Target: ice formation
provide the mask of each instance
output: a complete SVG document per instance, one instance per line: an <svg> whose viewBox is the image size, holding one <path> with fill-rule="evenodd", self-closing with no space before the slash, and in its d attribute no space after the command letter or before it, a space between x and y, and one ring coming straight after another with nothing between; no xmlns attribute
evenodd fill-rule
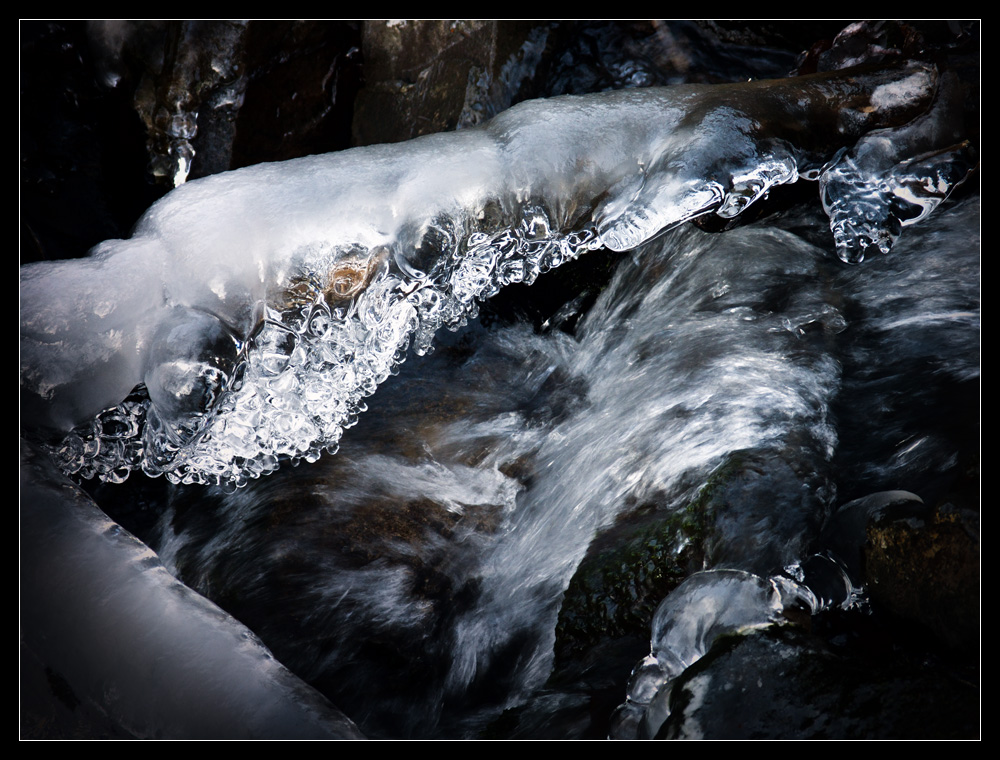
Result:
<svg viewBox="0 0 1000 760"><path fill-rule="evenodd" d="M140 738L361 738L357 727L324 698L278 662L250 630L170 575L151 550L107 517L88 497L57 471L47 457L27 446L22 447L21 498L31 506L21 513L21 612L22 650L62 677L69 699L96 710L104 719Z"/></svg>
<svg viewBox="0 0 1000 760"><path fill-rule="evenodd" d="M970 158L950 129L938 129L946 109L933 69L913 66L874 73L846 73L772 83L637 91L523 104L482 127L407 143L259 166L188 184L150 209L131 239L99 245L89 260L31 265L22 271L22 379L28 421L52 440L76 428L50 451L65 472L115 481L137 468L181 482L239 483L272 470L283 459L313 459L335 446L377 385L395 369L409 346L423 354L440 326L456 326L475 313L476 303L510 282L531 282L538 273L599 246L627 250L686 219L710 213L730 220L779 184L818 178L842 259L859 262L870 242L887 251L902 225L923 218L968 171ZM44 559L53 524L69 530L68 505L90 513L68 541L85 554L105 540L114 544L103 568L94 563L88 576L137 596L181 597L189 624L173 638L182 645L199 639L196 626L206 624L205 659L240 672L267 671L261 693L278 705L258 725L291 726L315 709L308 691L301 691L244 631L174 583L145 549L131 544L58 474L28 462L26 494L40 509L26 525L30 554ZM827 604L797 579L729 571L694 577L667 600L654 626L653 661L639 671L628 698L645 708L677 668L704 654L714 635L772 623L791 599L815 609ZM158 732L154 708L138 694L123 722L141 734ZM321 705L302 731L353 734L353 726ZM711 596L728 599L727 613L707 621L696 613L697 600ZM246 661L227 664L225 640L244 637ZM836 333L838 313L809 314ZM205 711L215 731L227 725L221 710ZM173 647L174 669L183 670L186 654ZM497 562L514 576L523 566ZM689 633L705 623L713 636ZM783 329L802 331L793 319Z"/></svg>
<svg viewBox="0 0 1000 760"><path fill-rule="evenodd" d="M865 136L851 149L842 151L825 169L820 178L820 191L824 208L829 217L838 255L846 263L861 263L870 247L881 253L888 253L904 226L919 222L943 201L968 175L974 164L971 146L962 136L959 103L962 91L953 72L947 72L942 77L929 111L901 129L877 130ZM900 91L890 91L882 97L906 100L911 94L902 87Z"/></svg>
<svg viewBox="0 0 1000 760"><path fill-rule="evenodd" d="M902 490L871 494L844 505L828 521L820 540L830 548L767 578L741 570L708 570L691 575L667 596L658 607L651 623L651 653L635 665L627 689L626 700L618 709L611 723L611 739L654 738L670 715L675 679L701 658L724 636L740 635L767 626L784 624L803 614L814 615L830 608L849 609L863 597L864 564L857 559L865 542L867 517L897 503L922 504L920 497Z"/></svg>
<svg viewBox="0 0 1000 760"><path fill-rule="evenodd" d="M510 282L531 282L539 273L596 247L628 251L673 225L708 213L731 219L778 185L820 176L828 160L865 137L918 121L935 95L937 76L931 67L916 65L731 85L654 88L522 103L477 128L410 141L251 167L185 184L153 206L139 222L131 239L99 244L88 260L30 265L22 270L22 385L35 426L72 433L52 450L64 472L119 481L135 468L179 482L240 483L275 469L282 459L314 459L335 447L374 389L396 368L410 345L423 354L440 326L456 327L476 311L476 303ZM831 208L836 207L836 178L823 185Z"/></svg>
<svg viewBox="0 0 1000 760"><path fill-rule="evenodd" d="M783 573L766 578L741 570L710 570L693 574L667 596L659 606L652 620L651 654L636 665L629 682L626 701L617 712L611 726L612 738L653 738L669 715L672 681L705 655L719 638L783 622L787 610L802 610L812 615L830 606L849 606L854 600L855 589L840 563L817 554L805 563L807 570L795 563ZM823 586L834 591L826 596L814 592L810 584Z"/></svg>

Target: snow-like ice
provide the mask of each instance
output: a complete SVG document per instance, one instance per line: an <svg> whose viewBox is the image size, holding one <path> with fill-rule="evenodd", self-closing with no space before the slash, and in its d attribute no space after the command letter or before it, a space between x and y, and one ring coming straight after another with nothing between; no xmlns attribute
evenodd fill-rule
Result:
<svg viewBox="0 0 1000 760"><path fill-rule="evenodd" d="M730 85L644 89L522 103L476 128L411 141L255 166L184 184L153 206L139 222L131 239L103 242L86 260L29 265L22 272L22 382L34 426L65 432L80 425L54 452L66 472L121 481L135 467L182 482L241 482L274 469L282 459L312 459L335 448L363 402L400 362L410 344L423 354L439 326L457 326L475 312L476 303L509 282L531 282L538 273L599 246L628 250L685 220L711 213L731 219L778 185L818 176L826 162L867 134L884 134L924 114L934 95L938 75L925 65ZM151 399L118 403L142 383Z"/></svg>

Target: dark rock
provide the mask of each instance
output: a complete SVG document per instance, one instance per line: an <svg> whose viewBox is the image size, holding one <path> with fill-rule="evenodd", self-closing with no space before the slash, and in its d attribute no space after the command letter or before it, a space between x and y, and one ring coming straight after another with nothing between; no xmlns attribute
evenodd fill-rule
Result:
<svg viewBox="0 0 1000 760"><path fill-rule="evenodd" d="M700 493L693 508L704 515L705 524L709 526L705 540L705 563L707 567L736 567L763 575L767 575L809 554L811 541L818 532L818 522L826 511L825 503L831 492L818 457L803 456L808 450L796 447L790 440L786 451L741 451L732 453L716 471Z"/></svg>
<svg viewBox="0 0 1000 760"><path fill-rule="evenodd" d="M820 540L820 547L834 555L843 565L857 585L862 585L865 580L865 546L867 538L867 527L870 516L886 509L923 509L923 502L919 497L906 491L886 491L872 494L852 501L839 507L824 527Z"/></svg>
<svg viewBox="0 0 1000 760"><path fill-rule="evenodd" d="M574 575L565 594L556 631L556 664L568 662L599 643L630 635L648 639L650 622L658 605L668 593L701 563L700 527L695 510L690 510L687 514L673 515L653 521L614 527L595 542Z"/></svg>
<svg viewBox="0 0 1000 760"><path fill-rule="evenodd" d="M338 22L268 21L249 23L245 40L246 93L238 118L232 153L232 169L265 161L285 160L306 155L340 150L350 147L354 101L362 81L361 22Z"/></svg>
<svg viewBox="0 0 1000 760"><path fill-rule="evenodd" d="M928 630L948 645L957 649L978 648L980 598L979 515L969 510L961 510L946 502L937 508L916 511L903 505L883 510L869 521L866 560L868 587L872 602L897 617Z"/></svg>
<svg viewBox="0 0 1000 760"><path fill-rule="evenodd" d="M466 127L479 122L479 114L487 118L493 115L491 98L502 98L499 111L517 101L511 96L518 88L521 79L516 76L506 84L506 98L490 84L504 80L503 65L515 59L530 36L535 24L488 21L372 21L365 24L363 32L363 48L365 63L365 85L358 97L354 120L355 144L362 145L403 141L421 135L454 130L463 120Z"/></svg>
<svg viewBox="0 0 1000 760"><path fill-rule="evenodd" d="M776 739L975 738L978 734L978 688L954 675L949 669L928 665L904 653L878 651L875 657L852 651L849 656L832 650L817 638L791 627L772 627L765 630L720 640L708 655L686 671L675 684L671 700L672 712L657 738Z"/></svg>

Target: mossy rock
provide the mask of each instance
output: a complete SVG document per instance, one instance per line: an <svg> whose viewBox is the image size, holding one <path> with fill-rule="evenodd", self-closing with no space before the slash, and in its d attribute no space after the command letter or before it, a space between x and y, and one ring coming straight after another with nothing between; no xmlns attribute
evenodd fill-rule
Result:
<svg viewBox="0 0 1000 760"><path fill-rule="evenodd" d="M557 625L555 650L557 669L599 643L630 636L648 639L652 616L662 599L688 575L701 567L703 559L704 527L704 491L713 487L709 482L686 509L664 516L648 515L649 508L634 510L632 521L614 526L593 542L587 556L577 569L565 593Z"/></svg>
<svg viewBox="0 0 1000 760"><path fill-rule="evenodd" d="M739 450L730 453L695 492L683 509L670 508L667 497L631 508L625 519L596 537L566 590L556 631L556 669L598 644L627 636L649 637L651 620L659 603L688 575L707 566L746 566L764 575L791 561L781 553L796 553L792 560L805 553L797 544L777 544L775 536L801 535L805 543L823 508L815 502L822 497L824 478L807 462L796 465L780 451ZM742 529L747 536L732 556L720 554L720 546L735 543L730 535ZM763 519L756 505L766 494L768 511L785 513ZM774 509L780 502L786 509ZM755 530L747 529L748 520Z"/></svg>
<svg viewBox="0 0 1000 760"><path fill-rule="evenodd" d="M911 625L915 624L955 650L975 648L979 643L980 576L979 514L945 503L933 509L923 509L922 513L906 512L899 508L874 516L868 525L865 555L868 589L873 604Z"/></svg>

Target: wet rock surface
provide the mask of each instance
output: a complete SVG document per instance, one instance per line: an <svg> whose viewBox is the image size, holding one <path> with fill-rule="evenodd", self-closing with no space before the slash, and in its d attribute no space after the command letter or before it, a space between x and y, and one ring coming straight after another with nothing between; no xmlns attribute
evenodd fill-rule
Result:
<svg viewBox="0 0 1000 760"><path fill-rule="evenodd" d="M570 661L596 646L628 635L641 639L648 635L649 622L661 600L685 577L701 565L704 556L697 516L688 518L667 517L638 524L628 524L609 530L593 542L565 592L556 633L557 665Z"/></svg>
<svg viewBox="0 0 1000 760"><path fill-rule="evenodd" d="M719 641L705 658L685 672L675 685L670 699L673 711L656 738L679 739L863 739L973 738L978 736L977 706L979 697L977 684L966 679L969 672L892 643L891 633L854 620L849 633L835 630L846 622L842 620L824 632L826 638L791 627L779 627Z"/></svg>
<svg viewBox="0 0 1000 760"><path fill-rule="evenodd" d="M242 37L243 103L212 130L199 121L199 140L217 134L219 145L196 147L196 172L346 147L351 120L358 143L401 140L475 118L498 92L502 67L547 28L549 53L536 64L553 77L549 92L533 92L530 77L509 79L503 98L619 87L623 84L667 84L723 51L733 67L746 61L736 53L749 47L770 49L758 70L779 72L821 30L729 29L727 26L509 26L498 21L370 26L249 25ZM978 498L965 494L931 509L886 509L869 527L865 560L875 614L900 622L875 627L857 619L813 622L823 636L787 627L725 641L686 674L675 689L676 711L660 734L670 738L966 738L977 734L978 674L976 658L940 659L926 643L901 649L887 642L915 624L951 648L974 652L978 639L979 569ZM721 563L740 551L723 541L714 556L700 528L688 530L690 546L678 559L665 538L678 526L638 515L599 534L565 593L555 645L559 667L544 690L491 724L485 735L545 738L606 736L608 717L624 692L629 667L648 648L648 625L659 599L707 555ZM110 103L127 116L132 106L120 93L103 91L78 68L60 86L77 94L59 103L63 114L25 105L29 145L61 125L51 145L30 150L24 182L42 191L25 199L22 259L77 256L98 240L122 235L159 190L145 181L142 123L133 115L115 163L108 160L110 134L97 103ZM316 535L315 565L331 552L345 567L374 563L404 568L417 579L419 601L437 610L418 637L433 640L436 622L471 603L480 590L459 584L439 571L442 544L460 533L491 535L498 527L496 504L475 505L462 517L442 503L372 499L350 516L336 515ZM815 489L829 475L770 450L730 468L700 506L719 518L777 494L814 515ZM569 280L570 268L555 271L530 290L503 296L487 315L506 324L528 315L538 330L551 319L570 333L606 281L610 267ZM270 536L284 581L275 595L304 593L307 565L281 537L314 503L280 492L253 519ZM384 662L383 679L401 679L401 711L440 665L421 661L421 650L397 630L371 636L359 659ZM276 613L237 584L228 587L224 567L211 576L231 606L291 641L287 657L318 660L326 642L296 641L295 621L274 621ZM86 55L86 37L79 26L37 26L22 40L22 55L51 44ZM892 402L867 420L848 419L853 434L882 425L881 451L895 434L888 417L914 419L913 402L893 395ZM899 451L886 475L847 459L847 468L861 473L862 487L840 477L842 489L909 486L899 476L909 451ZM48 696L73 714L74 705L58 677L41 678L41 666L23 683L24 699L42 704ZM587 389L562 394L556 389L522 401L526 417L567 414ZM954 471L951 440L932 442L925 459L941 465L923 472L935 500ZM350 664L318 684L345 701L362 689L371 672L350 673ZM77 709L76 718L60 718L72 736L117 736L117 728ZM157 506L148 506L143 495L120 512L141 534L152 534ZM223 528L209 508L200 516L178 499L178 531L185 520L209 536ZM487 700L501 689L503 664L517 660L516 644L470 698ZM528 456L500 465L500 471L520 484L530 484L536 464ZM25 710L25 735L54 736L39 712ZM79 198L94 198L86 225L52 209L79 208ZM423 715L381 725L385 731L418 731ZM906 371L922 365L920 350L908 351L891 359ZM346 462L316 476L322 482L350 480ZM850 56L844 41L821 61L841 64ZM489 442L463 459L470 466L488 459ZM953 439L974 448L965 425L955 424ZM888 370L875 369L867 377L868 389L886 381ZM957 419L969 417L968 405L948 394ZM298 127L277 128L274 113L291 114ZM616 40L615 52L592 57L587 51ZM832 330L808 327L812 339L826 343ZM413 436L405 455L418 462L421 451ZM374 436L390 443L399 433L390 426ZM426 406L449 403L428 388ZM27 73L26 91L44 89ZM216 156L217 162L199 168L198 157ZM163 500L161 480L148 504ZM472 410L450 406L443 417ZM629 55L640 62L630 68L620 63ZM535 304L554 292L544 312ZM355 112L353 94L364 83Z"/></svg>

